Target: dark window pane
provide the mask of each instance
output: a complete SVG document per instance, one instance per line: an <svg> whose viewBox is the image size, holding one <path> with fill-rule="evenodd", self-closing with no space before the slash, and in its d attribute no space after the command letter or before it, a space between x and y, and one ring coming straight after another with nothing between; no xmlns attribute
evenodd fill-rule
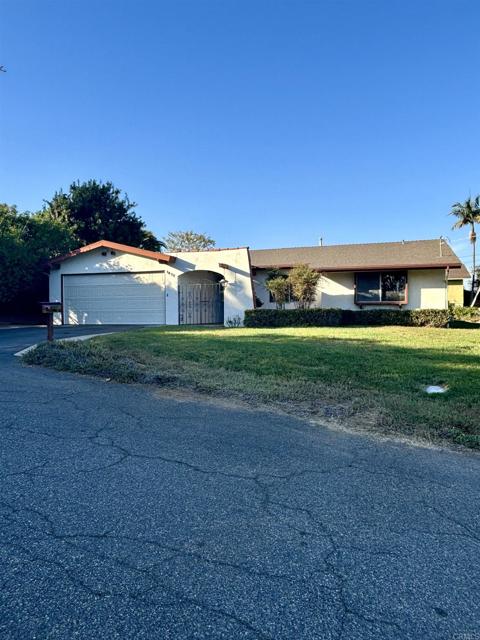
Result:
<svg viewBox="0 0 480 640"><path fill-rule="evenodd" d="M286 299L286 303L290 303L298 301L293 291L291 286L289 286L287 292ZM271 291L269 291L269 301L272 303L276 302L275 301L275 297Z"/></svg>
<svg viewBox="0 0 480 640"><path fill-rule="evenodd" d="M406 272L394 272L392 273L382 273L381 279L382 289L382 300L388 302L390 301L401 302L405 301L406 278Z"/></svg>
<svg viewBox="0 0 480 640"><path fill-rule="evenodd" d="M358 303L380 302L380 273L357 273L357 291L356 295Z"/></svg>
<svg viewBox="0 0 480 640"><path fill-rule="evenodd" d="M297 300L297 299L295 295L291 286L289 286L288 291L288 302L296 302Z"/></svg>

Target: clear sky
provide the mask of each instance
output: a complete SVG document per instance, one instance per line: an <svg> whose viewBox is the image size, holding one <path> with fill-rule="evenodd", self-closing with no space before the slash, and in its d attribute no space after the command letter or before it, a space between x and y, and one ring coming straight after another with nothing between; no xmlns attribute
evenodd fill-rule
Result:
<svg viewBox="0 0 480 640"><path fill-rule="evenodd" d="M298 0L0 0L0 61L8 70L0 75L0 200L31 210L40 208L44 199L78 179L111 180L138 203L137 211L158 236L187 227L213 235L219 246L249 245L253 248L316 244L321 235L327 244L425 238L448 235L464 258L468 258L467 232L451 232L450 203L480 191L480 0L318 0L309 2Z"/></svg>

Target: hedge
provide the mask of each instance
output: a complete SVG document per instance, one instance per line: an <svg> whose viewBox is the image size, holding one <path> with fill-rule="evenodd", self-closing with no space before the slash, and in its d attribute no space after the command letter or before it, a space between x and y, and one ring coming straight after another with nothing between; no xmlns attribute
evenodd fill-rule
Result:
<svg viewBox="0 0 480 640"><path fill-rule="evenodd" d="M245 310L244 326L249 327L276 327L299 326L340 326L342 323L342 309L327 309L311 308L309 309L291 309L287 310L267 309Z"/></svg>
<svg viewBox="0 0 480 640"><path fill-rule="evenodd" d="M447 327L451 316L449 310L426 309L416 310L373 309L365 310L346 310L335 308L312 308L308 309L290 309L286 310L268 309L245 310L244 326L249 327L334 326L363 325L370 326L391 325L440 327Z"/></svg>
<svg viewBox="0 0 480 640"><path fill-rule="evenodd" d="M396 309L367 309L365 310L344 310L342 324L349 325L393 325L425 327L447 327L450 319L450 312L446 309L416 309L412 310Z"/></svg>
<svg viewBox="0 0 480 640"><path fill-rule="evenodd" d="M465 307L457 306L452 304L448 306L452 317L458 320L462 320L474 322L480 322L480 307Z"/></svg>

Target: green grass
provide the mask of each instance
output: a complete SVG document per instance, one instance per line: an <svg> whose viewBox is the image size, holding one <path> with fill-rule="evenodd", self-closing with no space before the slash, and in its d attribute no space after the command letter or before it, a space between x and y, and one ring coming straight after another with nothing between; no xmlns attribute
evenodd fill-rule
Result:
<svg viewBox="0 0 480 640"><path fill-rule="evenodd" d="M27 355L27 362L109 377L123 381L149 382L189 388L216 395L275 406L296 414L335 420L348 427L399 433L436 441L444 439L468 446L480 448L480 340L477 331L398 327L239 329L179 328L154 328L101 337L86 343L68 343L39 349ZM448 384L448 393L428 396L423 387L430 384Z"/></svg>

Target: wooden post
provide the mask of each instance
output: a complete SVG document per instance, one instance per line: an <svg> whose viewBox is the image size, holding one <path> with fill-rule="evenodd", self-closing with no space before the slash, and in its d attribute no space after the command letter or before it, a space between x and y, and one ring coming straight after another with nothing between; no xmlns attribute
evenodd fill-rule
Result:
<svg viewBox="0 0 480 640"><path fill-rule="evenodd" d="M47 316L47 341L49 342L53 341L54 337L53 320L53 313L48 313Z"/></svg>
<svg viewBox="0 0 480 640"><path fill-rule="evenodd" d="M61 303L57 302L41 302L41 307L42 313L47 315L47 341L50 342L54 340L54 330L53 313L62 313L62 307Z"/></svg>

